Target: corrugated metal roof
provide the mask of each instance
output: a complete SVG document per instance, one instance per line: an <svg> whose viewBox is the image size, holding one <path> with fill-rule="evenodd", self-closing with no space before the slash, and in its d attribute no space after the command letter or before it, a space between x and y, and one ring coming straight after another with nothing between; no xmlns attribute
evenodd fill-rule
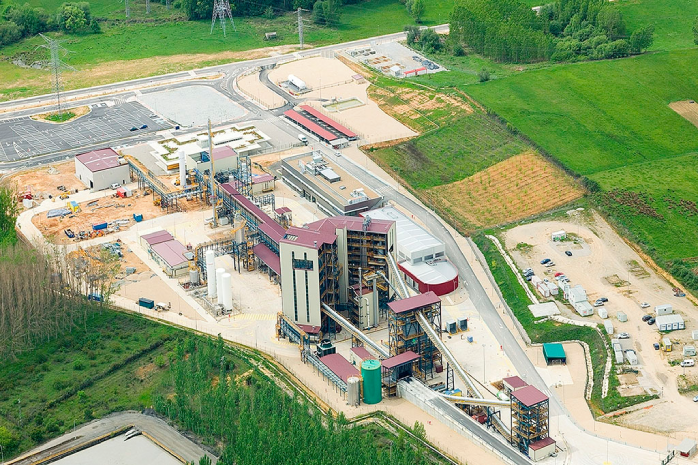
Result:
<svg viewBox="0 0 698 465"><path fill-rule="evenodd" d="M301 105L300 108L313 116L323 122L332 127L344 135L349 138L356 138L357 134L353 132L344 126L335 121L312 107L308 105Z"/></svg>
<svg viewBox="0 0 698 465"><path fill-rule="evenodd" d="M118 162L119 156L117 152L110 148L105 148L77 155L76 157L86 168L92 172L96 172L120 166L119 161Z"/></svg>
<svg viewBox="0 0 698 465"><path fill-rule="evenodd" d="M548 437L541 440L537 441L534 442L529 445L529 448L533 450L538 450L553 444L555 444L555 441L550 437Z"/></svg>
<svg viewBox="0 0 698 465"><path fill-rule="evenodd" d="M176 267L188 261L184 255L187 251L187 248L177 240L170 240L172 241L162 242L151 246L151 250L159 256L171 267Z"/></svg>
<svg viewBox="0 0 698 465"><path fill-rule="evenodd" d="M510 386L515 389L526 386L527 384L524 380L517 376L511 376L513 377L508 377L503 379L503 382L508 384Z"/></svg>
<svg viewBox="0 0 698 465"><path fill-rule="evenodd" d="M213 152L213 158L214 162L220 160L228 158L237 156L237 154L232 147L228 146L221 146L219 147L214 147Z"/></svg>
<svg viewBox="0 0 698 465"><path fill-rule="evenodd" d="M661 324L683 323L684 321L680 314L668 314L666 315L659 315L655 318L657 326Z"/></svg>
<svg viewBox="0 0 698 465"><path fill-rule="evenodd" d="M175 239L168 231L162 230L140 236L141 238L147 242L151 246L160 243L170 241Z"/></svg>
<svg viewBox="0 0 698 465"><path fill-rule="evenodd" d="M348 361L340 354L335 353L326 355L319 360L326 365L330 370L345 382L347 382L348 378L352 376L359 376L359 371Z"/></svg>
<svg viewBox="0 0 698 465"><path fill-rule="evenodd" d="M404 364L409 363L420 358L419 355L411 351L407 351L403 353L396 356L391 357L382 361L381 364L383 368L391 369Z"/></svg>
<svg viewBox="0 0 698 465"><path fill-rule="evenodd" d="M413 253L432 248L434 252L445 252L445 247L444 243L436 238L401 212L393 207L388 206L363 213L362 216L367 216L373 219L377 219L393 221L396 223L396 233L398 245L398 250L405 256L410 257Z"/></svg>
<svg viewBox="0 0 698 465"><path fill-rule="evenodd" d="M277 244L286 233L286 229L273 220L269 215L235 189L230 183L224 183L221 186L240 206L255 216L259 221L258 228Z"/></svg>
<svg viewBox="0 0 698 465"><path fill-rule="evenodd" d="M296 227L289 228L284 238L281 242L319 248L325 243L333 243L336 238L336 230L345 228L350 231L363 231L363 219L359 217L338 216L336 217L326 218L306 225L302 228ZM392 226L393 221L379 220L372 220L367 230L369 232L387 233Z"/></svg>
<svg viewBox="0 0 698 465"><path fill-rule="evenodd" d="M523 404L528 407L535 405L548 400L547 396L535 387L530 385L512 392L511 396L519 400Z"/></svg>
<svg viewBox="0 0 698 465"><path fill-rule="evenodd" d="M326 141L331 142L337 139L335 135L321 127L307 118L303 116L294 110L287 110L283 115L296 122L302 126L315 134Z"/></svg>
<svg viewBox="0 0 698 465"><path fill-rule="evenodd" d="M399 300L387 303L388 305L393 312L399 313L441 302L439 298L434 292L430 291L423 294L421 294L404 299Z"/></svg>
<svg viewBox="0 0 698 465"><path fill-rule="evenodd" d="M375 359L376 357L371 354L365 347L352 347L350 350L360 358L363 360L370 359Z"/></svg>
<svg viewBox="0 0 698 465"><path fill-rule="evenodd" d="M260 243L253 247L253 251L255 255L278 275L282 274L281 273L280 262L280 257L277 255L264 244Z"/></svg>

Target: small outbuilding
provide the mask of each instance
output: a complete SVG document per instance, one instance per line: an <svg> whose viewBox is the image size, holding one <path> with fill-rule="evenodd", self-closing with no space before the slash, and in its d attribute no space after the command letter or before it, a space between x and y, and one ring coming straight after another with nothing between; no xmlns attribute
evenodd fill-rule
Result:
<svg viewBox="0 0 698 465"><path fill-rule="evenodd" d="M627 322L628 319L626 314L624 312L620 311L618 312L617 313L617 318L619 322Z"/></svg>
<svg viewBox="0 0 698 465"><path fill-rule="evenodd" d="M673 313L673 309L672 305L668 304L665 304L661 305L655 306L655 312L657 316L664 315L672 314Z"/></svg>
<svg viewBox="0 0 698 465"><path fill-rule="evenodd" d="M547 365L560 364L566 364L566 355L562 344L556 343L543 343L543 352L545 360Z"/></svg>
<svg viewBox="0 0 698 465"><path fill-rule="evenodd" d="M104 190L108 188L113 184L126 184L130 179L130 171L129 166L125 159L121 158L117 152L110 148L105 148L80 154L75 157L75 165L76 175L86 186L94 191Z"/></svg>
<svg viewBox="0 0 698 465"><path fill-rule="evenodd" d="M551 233L551 237L552 241L561 241L565 239L566 239L566 231L562 230Z"/></svg>
<svg viewBox="0 0 698 465"><path fill-rule="evenodd" d="M683 319L681 315L675 314L671 314L667 315L656 316L656 325L660 331L668 331L681 330L685 329L685 324Z"/></svg>
<svg viewBox="0 0 698 465"><path fill-rule="evenodd" d="M606 331L609 335L614 333L614 328L612 322L609 320L605 320L603 324Z"/></svg>
<svg viewBox="0 0 698 465"><path fill-rule="evenodd" d="M556 450L556 442L550 437L546 437L546 438L533 442L529 445L529 449L528 454L531 459L535 462L542 460L552 455Z"/></svg>
<svg viewBox="0 0 698 465"><path fill-rule="evenodd" d="M685 345L683 348L683 356L696 356L696 347L692 345Z"/></svg>
<svg viewBox="0 0 698 465"><path fill-rule="evenodd" d="M528 384L522 379L518 376L513 376L511 377L507 377L502 380L504 388L505 393L509 396L512 392L527 386Z"/></svg>
<svg viewBox="0 0 698 465"><path fill-rule="evenodd" d="M676 448L676 449L682 457L690 458L695 454L696 450L696 441L689 438L685 438Z"/></svg>

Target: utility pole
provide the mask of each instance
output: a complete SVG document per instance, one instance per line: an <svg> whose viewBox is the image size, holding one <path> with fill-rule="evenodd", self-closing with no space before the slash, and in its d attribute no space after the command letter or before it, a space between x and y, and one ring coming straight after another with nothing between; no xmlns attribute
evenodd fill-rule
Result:
<svg viewBox="0 0 698 465"><path fill-rule="evenodd" d="M299 39L300 49L302 50L304 45L303 28L302 8L299 7L297 10L298 22L298 27Z"/></svg>
<svg viewBox="0 0 698 465"><path fill-rule="evenodd" d="M57 100L57 114L60 115L62 114L60 95L62 88L62 77L61 73L63 68L73 70L75 69L66 64L61 59L61 55L65 55L69 52L61 46L59 41L40 34L42 38L46 41L46 44L40 45L40 47L48 49L50 54L49 66L51 70L53 82L53 87Z"/></svg>
<svg viewBox="0 0 698 465"><path fill-rule="evenodd" d="M125 14L126 18L128 18L130 17L129 0L124 0L125 6Z"/></svg>
<svg viewBox="0 0 698 465"><path fill-rule="evenodd" d="M146 13L149 14L151 13L150 4L150 0L146 0Z"/></svg>
<svg viewBox="0 0 698 465"><path fill-rule="evenodd" d="M236 29L231 10L230 4L228 0L214 0L212 19L211 30L210 34L212 34L217 17L220 20L224 35L226 38L226 18L230 19L232 25L235 32L236 32Z"/></svg>
<svg viewBox="0 0 698 465"><path fill-rule="evenodd" d="M166 8L168 11L171 7L171 5L170 0L166 0Z"/></svg>

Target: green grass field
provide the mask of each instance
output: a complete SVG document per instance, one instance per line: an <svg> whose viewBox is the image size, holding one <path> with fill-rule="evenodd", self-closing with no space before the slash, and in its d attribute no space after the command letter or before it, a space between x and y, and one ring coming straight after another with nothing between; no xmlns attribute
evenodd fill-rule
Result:
<svg viewBox="0 0 698 465"><path fill-rule="evenodd" d="M618 5L626 20L629 30L633 30L645 24L655 24L655 39L651 50L667 50L688 48L694 46L691 28L695 17L698 16L698 2L691 0L618 0Z"/></svg>

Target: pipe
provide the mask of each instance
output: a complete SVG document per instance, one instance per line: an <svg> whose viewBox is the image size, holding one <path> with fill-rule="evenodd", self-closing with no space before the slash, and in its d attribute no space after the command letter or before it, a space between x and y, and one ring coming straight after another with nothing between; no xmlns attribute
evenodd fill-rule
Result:
<svg viewBox="0 0 698 465"><path fill-rule="evenodd" d="M494 400L490 399L486 399L467 397L456 396L452 395L440 394L440 396L448 400L460 403L471 405L485 406L492 407L500 407L511 408L511 404L510 401Z"/></svg>
<svg viewBox="0 0 698 465"><path fill-rule="evenodd" d="M396 287L385 275L382 271L379 270L375 272L378 276L382 277L388 285L394 291L397 296L400 296L400 292Z"/></svg>
<svg viewBox="0 0 698 465"><path fill-rule="evenodd" d="M389 263L393 273L394 274L399 285L402 290L402 295L399 296L402 298L408 298L410 295L406 285L401 276L399 270L395 261L390 251L387 255Z"/></svg>
<svg viewBox="0 0 698 465"><path fill-rule="evenodd" d="M356 337L361 340L378 354L382 357L386 359L390 357L389 353L382 347L377 344L357 328L354 326L325 303L322 303L322 308L328 316L338 323Z"/></svg>

